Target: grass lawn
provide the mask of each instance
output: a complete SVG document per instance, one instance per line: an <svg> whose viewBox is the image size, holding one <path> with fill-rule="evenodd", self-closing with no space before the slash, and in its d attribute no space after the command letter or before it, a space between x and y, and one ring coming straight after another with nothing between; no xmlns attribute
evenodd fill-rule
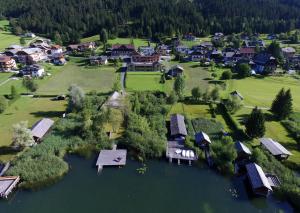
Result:
<svg viewBox="0 0 300 213"><path fill-rule="evenodd" d="M41 118L46 117L56 120L61 117L66 107L66 101L52 101L48 98L39 98L21 97L11 105L9 107L3 114L0 114L0 147L7 146L11 144L12 132L12 125L13 125L21 121L28 121L29 128L30 127ZM0 160L6 160L12 157L12 155L1 155Z"/></svg>
<svg viewBox="0 0 300 213"><path fill-rule="evenodd" d="M199 118L211 118L210 110L208 105L201 104L189 105L182 103L178 103L174 105L172 105L170 110L168 114L168 120L172 114L177 114L175 113L183 114L187 115L190 119Z"/></svg>
<svg viewBox="0 0 300 213"><path fill-rule="evenodd" d="M115 79L115 69L111 66L90 67L80 63L79 61L75 61L72 59L67 65L60 67L54 67L55 74L46 78L45 82L41 83L39 88L36 94L65 94L71 84L75 84L79 86L87 92L92 90L96 90L99 92L107 92L111 90L113 83Z"/></svg>
<svg viewBox="0 0 300 213"><path fill-rule="evenodd" d="M299 147L294 139L290 137L288 132L280 122L272 120L267 120L265 124L266 128L265 138L266 137L267 137L271 138L280 143L290 151L291 151L293 155L288 159L288 163L289 162L300 165L300 152ZM233 115L233 118L237 120L240 124L243 129L245 127L240 123L251 113L252 109L244 108L240 109L237 113ZM254 140L255 145L256 144L260 143L259 142L258 140ZM270 113L265 110L264 109L264 113Z"/></svg>
<svg viewBox="0 0 300 213"><path fill-rule="evenodd" d="M0 30L0 51L4 50L7 47L13 44L20 44L20 37L14 35L9 31L4 31ZM1 20L0 23L0 28L8 28L9 26L9 21L7 20Z"/></svg>
<svg viewBox="0 0 300 213"><path fill-rule="evenodd" d="M227 89L227 94L235 90L239 91L244 97L245 105L257 106L262 107L270 107L275 97L281 88L283 87L287 89L290 88L292 93L294 109L295 111L300 112L300 80L294 78L289 76L285 76L277 77L269 77L261 78L252 77L240 80L235 80L235 79L227 81L228 84Z"/></svg>
<svg viewBox="0 0 300 213"><path fill-rule="evenodd" d="M109 39L107 43L110 44L130 44L131 42L131 38L116 38L114 39ZM140 46L147 46L148 44L148 40L146 39L137 38L133 38L134 46L135 44L136 48ZM93 36L81 39L81 42L94 42L99 40L99 35L95 35Z"/></svg>
<svg viewBox="0 0 300 213"><path fill-rule="evenodd" d="M161 75L163 75L159 72L127 72L126 83L126 90L129 91L160 91L167 92L171 90L172 86L172 81L170 80L166 81L165 85L160 83Z"/></svg>

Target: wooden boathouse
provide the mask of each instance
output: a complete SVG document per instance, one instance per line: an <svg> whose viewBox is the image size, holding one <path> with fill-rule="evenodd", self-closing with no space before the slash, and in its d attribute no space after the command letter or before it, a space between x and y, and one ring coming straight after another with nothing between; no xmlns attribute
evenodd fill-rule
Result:
<svg viewBox="0 0 300 213"><path fill-rule="evenodd" d="M97 168L98 168L98 172L102 170L104 166L122 166L126 165L126 162L127 150L123 149L115 149L111 150L101 150L98 157L96 164Z"/></svg>
<svg viewBox="0 0 300 213"><path fill-rule="evenodd" d="M18 176L9 176L5 177L0 177L0 197L3 198L7 198L12 191L17 185L20 180L20 177Z"/></svg>
<svg viewBox="0 0 300 213"><path fill-rule="evenodd" d="M279 143L275 141L270 138L261 138L259 140L262 146L266 149L276 158L280 160L283 160L288 158L288 157L293 154L290 152L284 147Z"/></svg>

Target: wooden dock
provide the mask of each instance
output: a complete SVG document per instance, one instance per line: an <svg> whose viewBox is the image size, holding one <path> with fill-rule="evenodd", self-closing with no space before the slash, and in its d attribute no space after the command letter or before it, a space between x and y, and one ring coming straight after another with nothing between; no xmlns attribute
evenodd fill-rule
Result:
<svg viewBox="0 0 300 213"><path fill-rule="evenodd" d="M8 196L17 185L20 180L20 177L18 176L10 176L6 177L0 177L0 197L3 198L7 198Z"/></svg>
<svg viewBox="0 0 300 213"><path fill-rule="evenodd" d="M178 165L180 165L181 161L188 161L189 165L191 165L191 162L194 161L198 160L198 157L194 150L189 149L184 146L183 141L168 141L168 143L166 151L166 156L169 160L170 164L171 163L173 159L177 160ZM194 157L190 156L189 157L182 155L183 150L185 152L189 151L190 153L191 151L194 153Z"/></svg>
<svg viewBox="0 0 300 213"><path fill-rule="evenodd" d="M114 149L112 150L101 150L98 157L96 165L98 169L98 172L102 170L104 166L122 166L126 165L126 162L127 150L123 149Z"/></svg>

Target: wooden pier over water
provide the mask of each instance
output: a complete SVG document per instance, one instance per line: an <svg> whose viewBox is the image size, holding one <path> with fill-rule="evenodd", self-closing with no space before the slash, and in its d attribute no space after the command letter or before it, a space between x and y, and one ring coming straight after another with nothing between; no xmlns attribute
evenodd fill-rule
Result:
<svg viewBox="0 0 300 213"><path fill-rule="evenodd" d="M101 150L99 155L97 161L96 165L98 169L98 172L102 170L104 166L122 166L126 165L126 162L127 150L123 149L119 149L114 148L113 150Z"/></svg>

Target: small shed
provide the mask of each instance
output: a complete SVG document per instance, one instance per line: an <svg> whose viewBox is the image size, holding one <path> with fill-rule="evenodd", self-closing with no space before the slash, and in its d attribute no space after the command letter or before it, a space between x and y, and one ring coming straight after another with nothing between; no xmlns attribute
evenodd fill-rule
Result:
<svg viewBox="0 0 300 213"><path fill-rule="evenodd" d="M7 198L10 193L12 192L13 188L15 188L20 180L20 177L18 176L9 176L5 177L0 177L0 197L3 198Z"/></svg>
<svg viewBox="0 0 300 213"><path fill-rule="evenodd" d="M200 146L209 146L211 143L211 141L208 135L204 132L200 132L195 134L195 138L196 144L198 144Z"/></svg>
<svg viewBox="0 0 300 213"><path fill-rule="evenodd" d="M186 128L184 116L180 114L175 114L171 116L170 122L170 126L171 136L176 140L180 140L185 139L185 138L187 135L187 130Z"/></svg>
<svg viewBox="0 0 300 213"><path fill-rule="evenodd" d="M260 166L254 163L251 163L246 165L247 175L248 178L252 188L253 192L257 195L267 196L273 191L268 179Z"/></svg>
<svg viewBox="0 0 300 213"><path fill-rule="evenodd" d="M98 171L102 170L103 168L103 166L122 166L126 165L126 162L127 150L123 149L114 149L112 150L101 150L98 157L96 164L97 168L98 166Z"/></svg>
<svg viewBox="0 0 300 213"><path fill-rule="evenodd" d="M259 139L262 146L266 149L275 157L280 160L287 159L292 153L290 152L284 147L279 143L275 141L270 138L262 138L260 139Z"/></svg>
<svg viewBox="0 0 300 213"><path fill-rule="evenodd" d="M38 142L40 142L43 138L49 131L53 125L54 123L54 121L48 118L43 118L35 124L33 126L31 130L31 132L35 141Z"/></svg>
<svg viewBox="0 0 300 213"><path fill-rule="evenodd" d="M184 70L184 68L179 65L174 65L176 66L171 67L171 69L169 70L167 74L170 76L175 77L176 77L183 74Z"/></svg>
<svg viewBox="0 0 300 213"><path fill-rule="evenodd" d="M236 152L237 150L238 159L249 159L249 158L252 154L252 153L248 147L241 142L237 141L235 144Z"/></svg>

